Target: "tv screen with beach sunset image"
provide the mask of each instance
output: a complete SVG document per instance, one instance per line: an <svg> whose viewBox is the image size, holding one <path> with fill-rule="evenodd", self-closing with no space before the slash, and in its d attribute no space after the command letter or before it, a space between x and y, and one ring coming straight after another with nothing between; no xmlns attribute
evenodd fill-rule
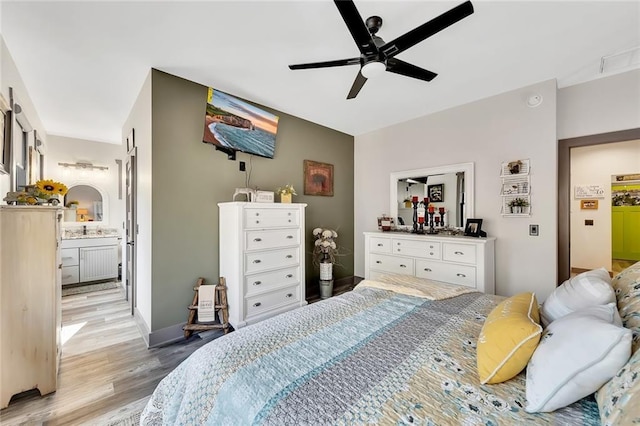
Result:
<svg viewBox="0 0 640 426"><path fill-rule="evenodd" d="M241 100L220 91L209 88L208 95L203 139L204 143L210 143L219 147L224 151L238 151L270 158L274 157L278 121L278 117Z"/></svg>

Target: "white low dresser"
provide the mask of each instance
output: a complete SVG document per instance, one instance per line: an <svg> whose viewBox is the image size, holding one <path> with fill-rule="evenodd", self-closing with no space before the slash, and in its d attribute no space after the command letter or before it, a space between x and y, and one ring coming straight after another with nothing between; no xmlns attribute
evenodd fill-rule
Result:
<svg viewBox="0 0 640 426"><path fill-rule="evenodd" d="M459 236L421 235L397 232L365 232L365 278L374 280L381 275L390 273L410 275L442 282L470 287L489 294L495 294L495 238L479 238Z"/></svg>
<svg viewBox="0 0 640 426"><path fill-rule="evenodd" d="M220 276L226 278L229 319L230 324L236 329L258 322L273 316L307 304L305 297L305 204L295 203L264 203L228 202L218 204L220 216L219 228Z"/></svg>

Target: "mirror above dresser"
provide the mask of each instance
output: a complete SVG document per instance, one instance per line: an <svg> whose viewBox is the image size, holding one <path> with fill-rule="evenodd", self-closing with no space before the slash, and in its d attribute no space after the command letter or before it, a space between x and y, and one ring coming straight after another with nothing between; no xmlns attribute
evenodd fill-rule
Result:
<svg viewBox="0 0 640 426"><path fill-rule="evenodd" d="M464 228L466 219L474 217L474 162L463 163L394 172L390 173L390 217L395 218L396 224L413 225L413 206L409 204L405 205L405 201L416 195L420 201L431 195L429 203L437 209L442 208L446 209L445 222L449 227Z"/></svg>

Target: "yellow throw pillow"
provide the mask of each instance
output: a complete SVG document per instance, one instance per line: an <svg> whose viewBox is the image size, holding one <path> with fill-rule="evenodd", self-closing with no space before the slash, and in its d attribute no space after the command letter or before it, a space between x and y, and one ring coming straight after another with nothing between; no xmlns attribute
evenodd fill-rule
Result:
<svg viewBox="0 0 640 426"><path fill-rule="evenodd" d="M539 317L538 304L534 293L523 293L512 297L503 301L491 311L484 324L478 339L477 350L477 367L481 383L486 384L501 383L514 377L526 367L539 342L542 330Z"/></svg>

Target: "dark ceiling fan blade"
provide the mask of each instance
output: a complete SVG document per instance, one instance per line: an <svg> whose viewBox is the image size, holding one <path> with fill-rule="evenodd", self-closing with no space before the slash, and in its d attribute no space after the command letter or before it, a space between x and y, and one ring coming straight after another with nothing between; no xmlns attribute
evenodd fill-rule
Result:
<svg viewBox="0 0 640 426"><path fill-rule="evenodd" d="M351 58L347 59L328 61L311 63L290 65L288 66L292 70L305 69L320 68L342 66L351 65L355 65L360 64L360 58Z"/></svg>
<svg viewBox="0 0 640 426"><path fill-rule="evenodd" d="M431 71L421 68L409 63L400 60L396 58L391 58L387 60L387 66L386 71L426 81L430 81L434 79L438 75Z"/></svg>
<svg viewBox="0 0 640 426"><path fill-rule="evenodd" d="M352 99L356 97L363 86L366 82L367 78L363 76L361 72L359 71L346 99Z"/></svg>
<svg viewBox="0 0 640 426"><path fill-rule="evenodd" d="M389 58L394 56L406 50L429 37L470 15L475 11L470 1L467 1L459 5L424 24L387 43L380 47L380 50Z"/></svg>
<svg viewBox="0 0 640 426"><path fill-rule="evenodd" d="M364 22L353 1L349 0L334 0L334 2L353 38L357 45L360 52L365 55L370 55L378 51Z"/></svg>

